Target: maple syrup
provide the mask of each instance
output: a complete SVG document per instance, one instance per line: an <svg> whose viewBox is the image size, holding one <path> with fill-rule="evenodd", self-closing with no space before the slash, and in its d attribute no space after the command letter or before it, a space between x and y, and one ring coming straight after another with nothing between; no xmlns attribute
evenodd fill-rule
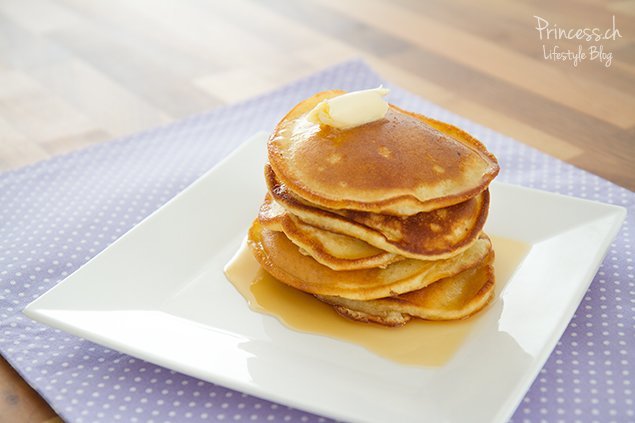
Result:
<svg viewBox="0 0 635 423"><path fill-rule="evenodd" d="M263 270L253 256L246 243L244 241L239 250L225 268L226 277L247 301L252 310L274 316L292 330L327 336L360 345L381 356L403 364L423 366L441 366L451 358L461 345L480 316L488 311L488 307L468 319L456 321L426 321L419 319L413 319L402 327L385 327L377 324L357 322L340 316L328 305L318 300L313 296L281 283ZM496 255L495 263L496 289L497 296L515 270L530 250L530 246L519 241L498 237L491 237Z"/></svg>

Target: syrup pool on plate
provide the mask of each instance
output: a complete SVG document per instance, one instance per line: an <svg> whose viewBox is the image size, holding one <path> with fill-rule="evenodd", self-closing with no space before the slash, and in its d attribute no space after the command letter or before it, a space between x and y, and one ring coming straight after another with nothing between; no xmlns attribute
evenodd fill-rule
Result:
<svg viewBox="0 0 635 423"><path fill-rule="evenodd" d="M274 316L291 329L303 332L327 336L360 345L381 356L403 364L423 366L440 366L447 362L459 348L482 313L487 313L489 307L467 319L456 321L426 321L419 319L413 319L402 327L386 327L372 323L363 323L350 320L338 315L332 307L318 300L311 295L281 283L263 270L253 256L246 243L243 242L240 249L225 268L226 277L247 301L252 310ZM497 295L529 251L530 246L518 241L497 237L491 237L496 255L495 268Z"/></svg>

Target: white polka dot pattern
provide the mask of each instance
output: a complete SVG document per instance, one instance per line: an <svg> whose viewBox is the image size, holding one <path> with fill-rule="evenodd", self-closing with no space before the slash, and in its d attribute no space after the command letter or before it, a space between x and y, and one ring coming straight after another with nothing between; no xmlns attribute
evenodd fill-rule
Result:
<svg viewBox="0 0 635 423"><path fill-rule="evenodd" d="M180 422L227 421L320 422L326 419L217 386L130 357L29 320L19 312L26 304L48 290L205 172L257 130L269 130L293 104L319 90L333 88L352 90L383 84L392 88L391 102L457 124L481 139L499 158L503 169L499 179L516 184L621 205L629 209L627 220L560 342L512 418L512 422L634 422L633 379L635 292L631 231L634 227L635 195L631 192L457 116L381 80L363 62L352 61L337 66L263 96L163 127L0 175L0 352L49 402L67 422Z"/></svg>

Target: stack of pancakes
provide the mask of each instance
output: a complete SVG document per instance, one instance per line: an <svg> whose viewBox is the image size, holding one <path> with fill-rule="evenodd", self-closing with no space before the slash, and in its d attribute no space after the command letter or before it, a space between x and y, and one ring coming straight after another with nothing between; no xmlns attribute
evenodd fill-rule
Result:
<svg viewBox="0 0 635 423"><path fill-rule="evenodd" d="M482 232L489 206L488 186L499 170L497 160L481 143L456 127L391 106L383 119L348 129L337 129L308 120L307 113L323 100L342 95L343 91L326 91L302 101L283 118L268 141L268 163L265 170L268 193L249 232L249 246L262 267L281 282L308 293L333 306L337 312L352 319L392 326L404 324L413 317L435 320L461 319L475 313L487 304L494 294L493 252L490 239Z"/></svg>

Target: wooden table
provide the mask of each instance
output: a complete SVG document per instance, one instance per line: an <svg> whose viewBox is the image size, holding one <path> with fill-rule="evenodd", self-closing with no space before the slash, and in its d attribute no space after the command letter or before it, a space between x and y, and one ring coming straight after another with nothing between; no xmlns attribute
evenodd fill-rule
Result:
<svg viewBox="0 0 635 423"><path fill-rule="evenodd" d="M225 1L115 0L105 2L74 0L5 0L0 3L0 170L8 170L175 120L259 94L343 60L361 56L388 79L448 109L630 189L635 189L635 2L626 0L536 1L404 0ZM0 421L23 422L59 421L53 412L4 361L0 361ZM611 29L613 15L621 37L600 42L562 39L540 40L536 15L563 29L594 28ZM544 59L556 44L561 51L602 44L604 53L612 52L610 67L588 56L575 67L572 62Z"/></svg>

